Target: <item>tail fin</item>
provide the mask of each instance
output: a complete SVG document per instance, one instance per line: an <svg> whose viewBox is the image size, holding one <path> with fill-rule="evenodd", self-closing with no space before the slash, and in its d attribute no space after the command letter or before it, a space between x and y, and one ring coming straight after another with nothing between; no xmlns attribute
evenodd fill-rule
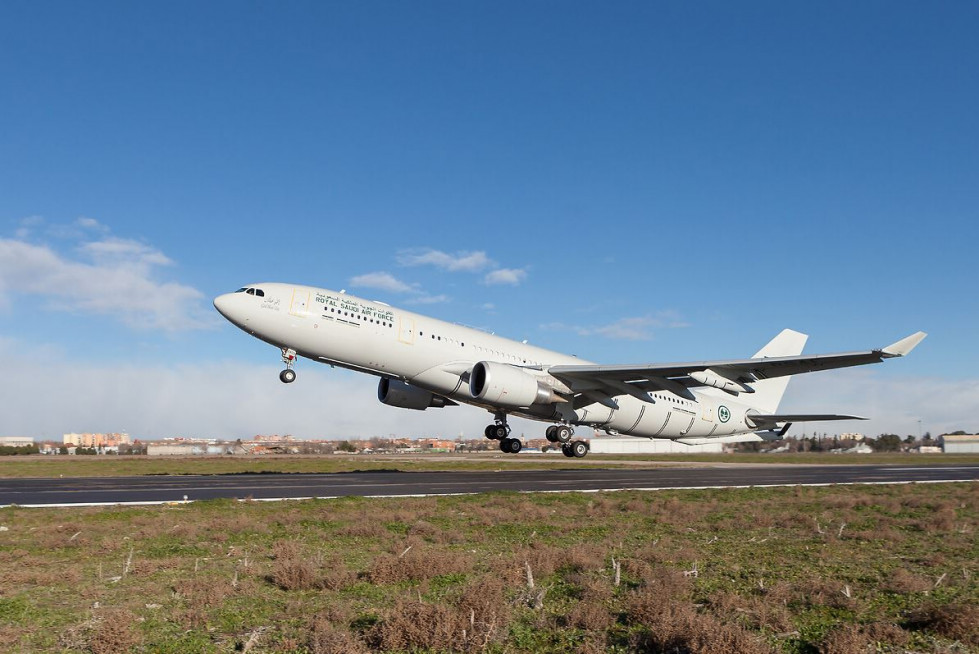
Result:
<svg viewBox="0 0 979 654"><path fill-rule="evenodd" d="M769 379L763 379L750 384L755 390L753 394L741 396L761 413L771 414L776 412L791 376L783 376ZM756 359L770 357L793 356L801 354L809 335L789 329L785 329L752 357Z"/></svg>

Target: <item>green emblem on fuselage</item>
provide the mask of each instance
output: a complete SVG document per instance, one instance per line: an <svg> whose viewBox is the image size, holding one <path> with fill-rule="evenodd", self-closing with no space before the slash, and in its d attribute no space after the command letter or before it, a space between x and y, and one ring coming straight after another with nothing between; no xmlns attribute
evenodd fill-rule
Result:
<svg viewBox="0 0 979 654"><path fill-rule="evenodd" d="M721 405L718 409L718 417L721 422L724 423L728 422L730 420L731 416L730 410L725 406Z"/></svg>

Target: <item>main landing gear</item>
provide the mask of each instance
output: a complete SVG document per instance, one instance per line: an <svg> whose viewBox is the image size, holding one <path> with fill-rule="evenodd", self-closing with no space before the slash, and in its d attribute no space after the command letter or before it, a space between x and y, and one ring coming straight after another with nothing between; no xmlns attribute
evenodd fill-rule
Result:
<svg viewBox="0 0 979 654"><path fill-rule="evenodd" d="M297 354L296 351L289 348L282 348L282 362L286 365L286 369L282 370L279 375L280 381L287 384L295 381L297 375L293 368L297 358Z"/></svg>
<svg viewBox="0 0 979 654"><path fill-rule="evenodd" d="M510 433L510 428L507 423L505 413L499 412L495 416L495 422L487 426L484 431L484 434L487 439L500 441L500 450L505 453L510 453L515 454L520 452L523 446L521 439L508 437Z"/></svg>
<svg viewBox="0 0 979 654"><path fill-rule="evenodd" d="M547 428L545 435L548 441L555 443L561 443L562 453L567 457L572 458L581 458L587 455L589 448L588 443L582 440L571 440L573 433L573 429L567 425L554 425Z"/></svg>

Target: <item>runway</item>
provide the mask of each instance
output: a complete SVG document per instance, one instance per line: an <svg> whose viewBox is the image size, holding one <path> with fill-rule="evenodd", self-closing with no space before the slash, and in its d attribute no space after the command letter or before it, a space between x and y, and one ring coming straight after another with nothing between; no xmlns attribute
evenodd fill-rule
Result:
<svg viewBox="0 0 979 654"><path fill-rule="evenodd" d="M272 500L357 496L374 497L450 495L502 491L539 492L586 492L609 491L850 484L931 483L979 480L979 465L936 465L932 466L864 465L811 466L806 465L741 466L638 469L597 469L476 472L412 472L380 471L324 474L252 474L38 479L0 479L0 507L16 504L27 507L72 506L118 504L155 504L221 498Z"/></svg>

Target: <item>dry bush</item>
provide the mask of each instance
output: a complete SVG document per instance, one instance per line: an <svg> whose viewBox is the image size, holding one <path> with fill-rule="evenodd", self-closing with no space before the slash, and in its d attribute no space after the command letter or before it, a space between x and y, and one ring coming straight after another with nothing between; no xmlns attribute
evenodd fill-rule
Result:
<svg viewBox="0 0 979 654"><path fill-rule="evenodd" d="M52 566L48 560L43 557L26 556L19 559L15 565L0 565L0 597L6 590L10 590L25 586L54 586L64 583L74 586L80 583L82 579L82 572L78 565L64 565Z"/></svg>
<svg viewBox="0 0 979 654"><path fill-rule="evenodd" d="M574 605L567 615L566 620L568 626L589 631L604 631L611 627L615 620L606 597L585 593Z"/></svg>
<svg viewBox="0 0 979 654"><path fill-rule="evenodd" d="M274 585L285 591L318 589L341 590L356 582L356 576L337 556L327 560L321 553L307 554L299 542L288 540L280 540L273 545L273 562L267 580Z"/></svg>
<svg viewBox="0 0 979 654"><path fill-rule="evenodd" d="M972 645L979 645L979 606L959 603L943 604L931 602L911 612L905 626L913 630L927 630L949 639L956 640Z"/></svg>
<svg viewBox="0 0 979 654"><path fill-rule="evenodd" d="M747 626L753 629L767 629L774 632L786 632L792 630L792 623L790 614L786 607L787 601L782 601L778 595L749 596L745 597L731 591L715 591L707 602L712 613L720 617L728 616L741 618Z"/></svg>
<svg viewBox="0 0 979 654"><path fill-rule="evenodd" d="M133 651L141 642L141 635L136 625L136 618L131 612L124 610L106 610L92 623L87 635L87 649L94 654L114 654Z"/></svg>
<svg viewBox="0 0 979 654"><path fill-rule="evenodd" d="M334 621L323 615L316 615L312 622L307 641L307 647L312 654L361 654L369 651L365 643L353 633L347 629L336 625Z"/></svg>
<svg viewBox="0 0 979 654"><path fill-rule="evenodd" d="M336 532L337 535L346 537L361 538L386 539L391 536L389 530L380 523L375 516L368 515L366 512L357 517L354 521L347 525L339 528Z"/></svg>
<svg viewBox="0 0 979 654"><path fill-rule="evenodd" d="M584 544L580 544L563 549L563 555L559 561L561 570L578 572L599 570L605 567L605 556L607 548L598 545Z"/></svg>
<svg viewBox="0 0 979 654"><path fill-rule="evenodd" d="M510 607L506 600L504 583L497 575L486 575L476 579L470 580L462 590L456 605L463 615L472 615L472 620L501 628L507 624L510 614Z"/></svg>
<svg viewBox="0 0 979 654"><path fill-rule="evenodd" d="M489 561L489 566L492 572L505 580L508 585L519 585L526 580L525 564L529 564L535 577L540 579L554 573L561 562L566 552L565 548L555 547L537 542L533 542L526 546L502 551L495 557Z"/></svg>
<svg viewBox="0 0 979 654"><path fill-rule="evenodd" d="M216 580L208 577L196 576L190 579L184 579L175 583L172 588L175 595L184 601L184 607L176 617L181 623L195 629L205 624L210 610L223 602L234 590L229 580Z"/></svg>
<svg viewBox="0 0 979 654"><path fill-rule="evenodd" d="M810 607L827 606L833 608L848 608L853 606L853 598L856 594L856 588L851 586L850 591L851 598L846 596L846 584L817 577L800 583L793 586L798 602L804 606Z"/></svg>
<svg viewBox="0 0 979 654"><path fill-rule="evenodd" d="M373 649L386 651L425 650L448 651L460 649L464 645L462 633L466 623L461 620L458 612L447 606L409 599L402 599L378 622L367 632L367 641Z"/></svg>
<svg viewBox="0 0 979 654"><path fill-rule="evenodd" d="M934 585L932 581L925 577L912 573L904 568L897 568L892 570L881 589L895 593L906 594L923 592L931 590Z"/></svg>
<svg viewBox="0 0 979 654"><path fill-rule="evenodd" d="M635 632L630 639L630 644L635 652L682 652L692 654L728 654L735 652L742 654L770 654L773 650L758 638L739 626L721 622L715 616L698 614L692 604L685 602L676 604L647 618L640 623L643 628Z"/></svg>
<svg viewBox="0 0 979 654"><path fill-rule="evenodd" d="M868 625L848 624L840 625L830 629L819 644L819 654L857 654L861 652L879 652L879 645L889 645L904 646L908 641L908 634L895 625L884 623L873 623Z"/></svg>
<svg viewBox="0 0 979 654"><path fill-rule="evenodd" d="M377 556L371 564L366 576L374 584L391 584L406 581L420 581L429 579L440 575L467 572L473 568L473 559L469 554L455 551L433 550L421 547L414 546L409 550L398 555L390 554Z"/></svg>
<svg viewBox="0 0 979 654"><path fill-rule="evenodd" d="M650 575L643 579L641 587L627 594L627 613L631 620L641 622L648 616L659 614L664 609L677 602L691 600L693 595L693 585L689 578L674 570L666 568L658 568L652 570Z"/></svg>

